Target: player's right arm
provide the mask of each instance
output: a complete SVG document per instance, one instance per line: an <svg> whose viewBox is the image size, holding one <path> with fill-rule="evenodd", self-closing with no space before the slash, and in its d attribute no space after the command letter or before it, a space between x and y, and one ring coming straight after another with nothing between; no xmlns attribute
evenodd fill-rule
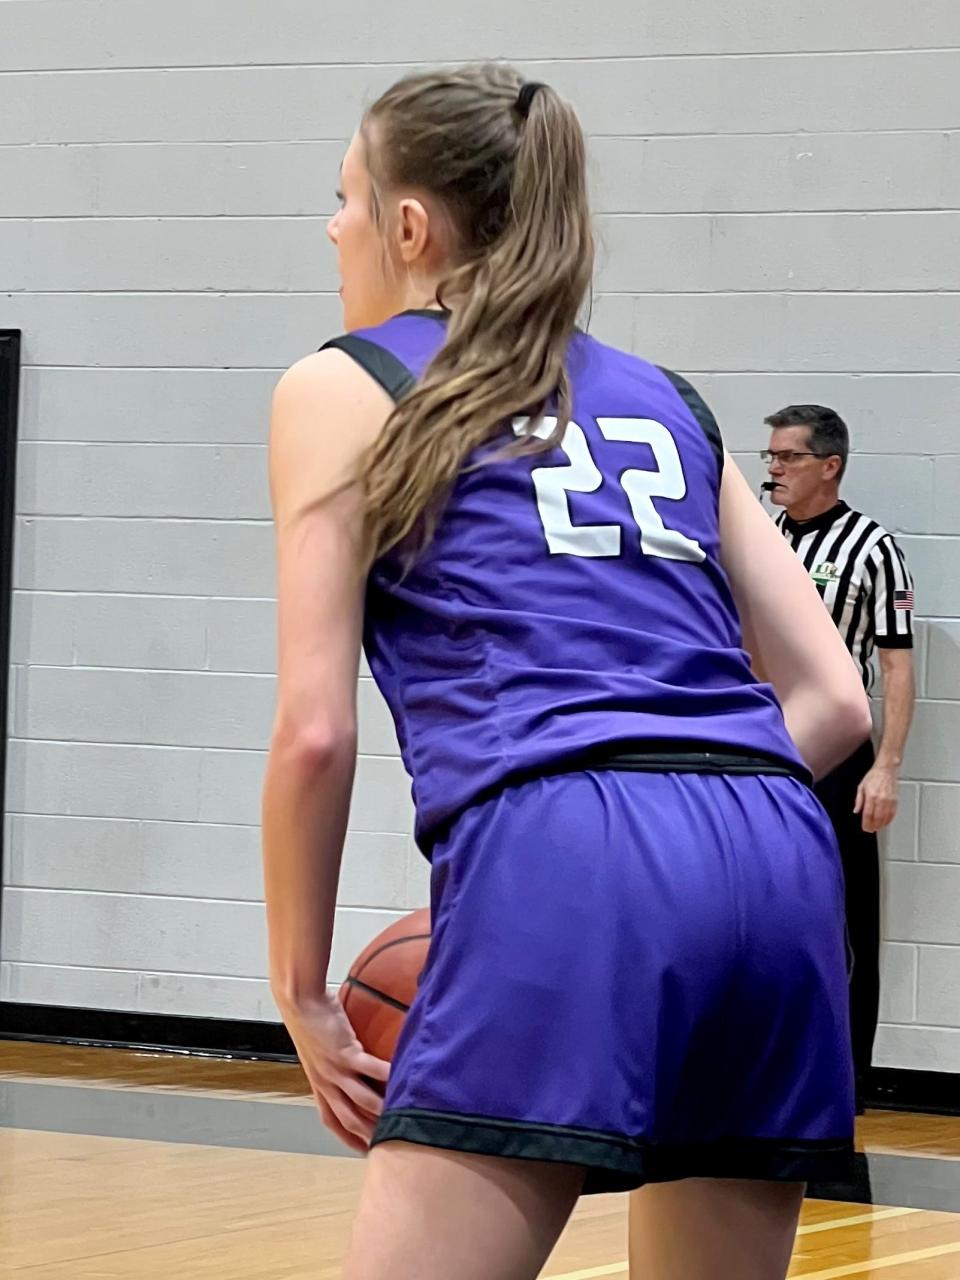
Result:
<svg viewBox="0 0 960 1280"><path fill-rule="evenodd" d="M789 732L815 777L820 777L848 757L871 733L869 706L857 668L803 565L759 504L733 460L726 454L720 498L721 559L728 575L741 618L746 645L778 695Z"/></svg>
<svg viewBox="0 0 960 1280"><path fill-rule="evenodd" d="M347 1146L366 1151L381 1101L366 1079L386 1080L387 1066L363 1051L338 1001L326 989L340 865L356 757L356 694L366 572L362 561L363 487L357 466L391 410L387 395L343 352L332 350L306 357L284 375L274 393L270 437L270 478L277 551L278 633L277 703L262 799L262 838L271 989L312 1088L325 1123Z"/></svg>

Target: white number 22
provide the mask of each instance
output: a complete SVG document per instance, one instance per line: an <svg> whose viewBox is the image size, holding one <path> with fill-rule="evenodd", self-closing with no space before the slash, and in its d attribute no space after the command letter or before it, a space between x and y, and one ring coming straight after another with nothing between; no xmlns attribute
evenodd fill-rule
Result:
<svg viewBox="0 0 960 1280"><path fill-rule="evenodd" d="M706 557L699 543L676 530L667 528L653 504L652 498L681 499L686 495L686 483L676 443L665 425L652 419L607 417L596 419L601 433L606 440L642 444L652 449L656 470L626 469L619 478L640 533L640 547L645 554L675 560L701 563ZM569 463L535 468L532 473L538 508L550 553L594 557L611 557L621 554L622 531L619 524L574 525L571 521L567 493L593 493L603 484L603 475L592 457L585 432L576 422L569 421L561 446ZM556 426L556 417L544 417L532 430L541 439L549 438ZM515 419L513 428L518 437L530 433L529 418Z"/></svg>

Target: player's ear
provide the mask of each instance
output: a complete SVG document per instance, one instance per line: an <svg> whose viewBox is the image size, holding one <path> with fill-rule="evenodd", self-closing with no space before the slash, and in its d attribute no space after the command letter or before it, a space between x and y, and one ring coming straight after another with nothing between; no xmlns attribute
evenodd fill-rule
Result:
<svg viewBox="0 0 960 1280"><path fill-rule="evenodd" d="M428 243L430 230L428 213L423 203L417 198L404 198L398 203L396 230L400 260L408 264L412 263L422 256Z"/></svg>

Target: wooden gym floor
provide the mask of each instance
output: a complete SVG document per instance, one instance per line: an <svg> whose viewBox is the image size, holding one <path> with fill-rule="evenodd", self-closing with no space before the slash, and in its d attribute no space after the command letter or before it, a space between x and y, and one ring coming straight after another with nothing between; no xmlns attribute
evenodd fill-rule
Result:
<svg viewBox="0 0 960 1280"><path fill-rule="evenodd" d="M0 1278L8 1280L335 1280L361 1177L363 1162L333 1154L295 1066L0 1042ZM847 1188L819 1188L806 1205L790 1276L814 1280L960 1280L960 1118L871 1111L860 1123L858 1183ZM625 1198L610 1196L582 1202L543 1274L556 1280L625 1277Z"/></svg>

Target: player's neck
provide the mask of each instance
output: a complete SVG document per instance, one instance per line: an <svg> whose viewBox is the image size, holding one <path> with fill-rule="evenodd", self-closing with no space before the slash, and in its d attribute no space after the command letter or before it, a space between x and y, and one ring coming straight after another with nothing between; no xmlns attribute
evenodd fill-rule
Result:
<svg viewBox="0 0 960 1280"><path fill-rule="evenodd" d="M814 495L805 501L787 507L787 515L794 522L801 523L811 520L835 507L840 502L838 489L822 491Z"/></svg>
<svg viewBox="0 0 960 1280"><path fill-rule="evenodd" d="M408 282L406 288L401 296L401 305L397 311L429 310L438 309L437 293L442 281L442 275L434 276L422 276ZM451 302L448 298L444 298L444 303L448 308Z"/></svg>

